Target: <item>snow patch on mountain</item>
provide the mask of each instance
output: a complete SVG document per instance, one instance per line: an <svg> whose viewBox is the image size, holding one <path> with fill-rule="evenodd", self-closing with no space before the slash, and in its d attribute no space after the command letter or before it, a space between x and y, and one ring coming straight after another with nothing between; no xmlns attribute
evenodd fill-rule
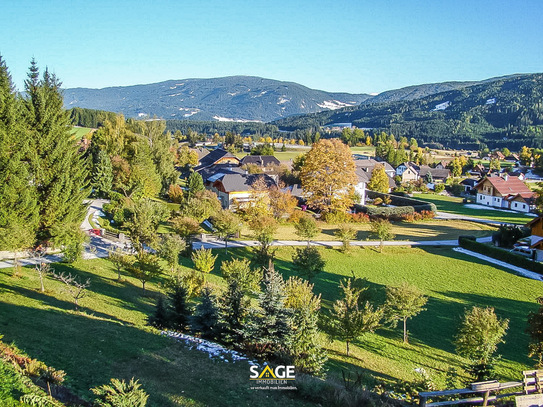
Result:
<svg viewBox="0 0 543 407"><path fill-rule="evenodd" d="M225 122L237 122L246 123L253 122L262 123L262 121L258 120L239 119L237 118L229 118L218 116L213 116L214 119L218 121Z"/></svg>
<svg viewBox="0 0 543 407"><path fill-rule="evenodd" d="M334 110L349 106L351 106L354 104L342 102L335 100L330 100L328 101L323 101L322 104L317 103L318 106L324 109Z"/></svg>
<svg viewBox="0 0 543 407"><path fill-rule="evenodd" d="M436 105L434 109L431 111L436 111L443 110L447 109L451 104L451 102L450 101L446 101L446 102Z"/></svg>

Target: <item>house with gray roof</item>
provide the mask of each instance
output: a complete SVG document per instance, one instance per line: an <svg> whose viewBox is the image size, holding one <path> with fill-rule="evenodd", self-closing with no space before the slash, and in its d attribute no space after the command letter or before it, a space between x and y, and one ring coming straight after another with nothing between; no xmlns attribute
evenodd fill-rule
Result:
<svg viewBox="0 0 543 407"><path fill-rule="evenodd" d="M275 157L271 155L247 155L241 159L240 164L241 166L248 165L256 165L265 172L279 166L281 164L279 160Z"/></svg>
<svg viewBox="0 0 543 407"><path fill-rule="evenodd" d="M216 193L224 209L231 209L236 207L236 205L242 204L251 200L251 195L254 190L253 186L258 182L262 182L267 188L277 185L271 177L266 174L251 174L231 172L219 172L207 179L207 188Z"/></svg>

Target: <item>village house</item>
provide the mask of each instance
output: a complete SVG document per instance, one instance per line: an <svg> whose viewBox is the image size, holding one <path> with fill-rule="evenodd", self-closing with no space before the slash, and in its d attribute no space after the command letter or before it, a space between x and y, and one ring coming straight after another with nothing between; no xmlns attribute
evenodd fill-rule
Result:
<svg viewBox="0 0 543 407"><path fill-rule="evenodd" d="M263 155L247 155L241 159L240 164L242 166L246 166L253 165L257 167L264 172L272 171L281 165L280 161L276 157L269 155L261 156Z"/></svg>
<svg viewBox="0 0 543 407"><path fill-rule="evenodd" d="M254 187L255 183L260 182L262 186L269 188L276 185L275 181L266 174L243 174L232 172L224 173L220 172L207 179L206 187L216 193L224 209L234 209L241 205L250 201L254 192Z"/></svg>
<svg viewBox="0 0 543 407"><path fill-rule="evenodd" d="M432 168L426 165L418 165L412 162L406 162L399 165L396 169L396 175L401 177L402 182L416 181L420 179L425 179L429 172L432 176L433 182L443 182L450 177L450 170L445 168Z"/></svg>
<svg viewBox="0 0 543 407"><path fill-rule="evenodd" d="M389 193L396 185L393 178L395 174L395 170L388 162L380 161L370 158L359 158L355 160L355 172L358 178L359 183L355 186L355 190L361 197L359 204L365 205L367 185L371 179L373 171L377 165L384 166L386 175L388 176L389 188Z"/></svg>
<svg viewBox="0 0 543 407"><path fill-rule="evenodd" d="M477 191L477 195L476 202L479 204L522 212L529 212L534 203L534 193L525 185L523 181L516 177L505 174L503 177L497 176L485 177L474 187Z"/></svg>
<svg viewBox="0 0 543 407"><path fill-rule="evenodd" d="M199 157L199 161L198 165L193 170L200 172L202 169L220 165L240 166L240 160L236 156L229 152L223 149L218 148L211 151L207 154Z"/></svg>
<svg viewBox="0 0 543 407"><path fill-rule="evenodd" d="M201 157L198 165L194 168L202 177L206 189L215 192L224 209L235 209L235 206L250 201L254 183L259 180L267 187L276 185L275 179L266 174L249 174L248 171L241 167L242 162L236 156L225 150L218 148ZM275 160L264 158L269 156L254 156L259 158L255 162L266 163L273 163L274 165L279 162L275 157L271 157Z"/></svg>

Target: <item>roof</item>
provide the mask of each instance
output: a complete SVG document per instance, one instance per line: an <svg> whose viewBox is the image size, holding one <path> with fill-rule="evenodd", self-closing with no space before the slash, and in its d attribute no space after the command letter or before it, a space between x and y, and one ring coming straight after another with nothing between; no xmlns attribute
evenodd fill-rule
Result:
<svg viewBox="0 0 543 407"><path fill-rule="evenodd" d="M384 161L378 161L374 159L370 158L371 159L359 159L355 160L355 164L357 168L361 168L367 172L371 173L376 165L384 165L385 169L385 172L394 172L394 169L388 162Z"/></svg>
<svg viewBox="0 0 543 407"><path fill-rule="evenodd" d="M370 180L370 178L368 174L364 169L357 167L355 169L356 176L357 174L358 180L359 182L368 183Z"/></svg>
<svg viewBox="0 0 543 407"><path fill-rule="evenodd" d="M215 164L220 160L224 158L233 158L239 162L239 159L234 155L227 151L223 149L217 148L206 155L200 159L200 164L195 168L196 172L203 168L208 167Z"/></svg>
<svg viewBox="0 0 543 407"><path fill-rule="evenodd" d="M217 165L211 166L207 168L202 168L198 171L203 178L204 182L209 182L207 181L213 182L211 179L217 174L224 174L222 175L236 173L244 174L248 172L239 167L226 164L219 164Z"/></svg>
<svg viewBox="0 0 543 407"><path fill-rule="evenodd" d="M476 189L486 181L490 182L495 189L500 195L504 196L515 195L519 194L526 199L532 198L534 194L518 177L508 176L506 181L503 177L487 177L480 181L475 187Z"/></svg>
<svg viewBox="0 0 543 407"><path fill-rule="evenodd" d="M430 172L433 178L440 179L445 179L449 177L450 177L450 170L445 168L443 169L432 168L428 166L424 165L421 165L419 171L419 176L421 177L425 177L428 172Z"/></svg>
<svg viewBox="0 0 543 407"><path fill-rule="evenodd" d="M252 190L252 185L259 179L263 179L267 187L270 187L276 185L272 178L265 174L226 174L217 182L221 182L225 192L229 192L248 191Z"/></svg>
<svg viewBox="0 0 543 407"><path fill-rule="evenodd" d="M479 181L475 179L471 178L467 178L460 182L461 184L465 185L472 186L472 187L476 185Z"/></svg>
<svg viewBox="0 0 543 407"><path fill-rule="evenodd" d="M265 167L272 166L279 166L280 162L277 158L271 155L247 155L241 159L240 164L243 165L250 164L254 164Z"/></svg>
<svg viewBox="0 0 543 407"><path fill-rule="evenodd" d="M198 148L194 148L193 151L195 151L198 155L199 162L203 157L204 157L208 155L210 152L208 149L200 147L196 147Z"/></svg>

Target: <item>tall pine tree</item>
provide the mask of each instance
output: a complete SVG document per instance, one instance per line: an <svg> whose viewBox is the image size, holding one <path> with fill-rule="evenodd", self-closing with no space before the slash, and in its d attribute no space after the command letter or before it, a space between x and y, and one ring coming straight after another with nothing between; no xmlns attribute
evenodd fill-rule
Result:
<svg viewBox="0 0 543 407"><path fill-rule="evenodd" d="M18 250L33 245L38 218L37 203L35 195L35 189L31 181L25 156L28 151L28 139L20 115L20 101L16 98L10 75L6 65L0 55L0 250Z"/></svg>
<svg viewBox="0 0 543 407"><path fill-rule="evenodd" d="M111 161L109 157L105 151L101 150L98 153L97 161L94 166L93 170L92 179L92 185L94 189L96 196L104 198L108 197L112 189L113 177L113 171Z"/></svg>
<svg viewBox="0 0 543 407"><path fill-rule="evenodd" d="M68 114L63 108L63 100L60 88L61 84L55 76L46 70L41 80L36 62L32 60L28 78L25 82L26 97L23 102L25 122L29 132L29 152L28 157L33 184L36 188L39 212L38 240L48 240L71 235L65 230L75 230L83 219L86 211L83 201L89 194L87 177L88 173L87 163L81 156L71 131ZM66 243L55 239L57 244Z"/></svg>

